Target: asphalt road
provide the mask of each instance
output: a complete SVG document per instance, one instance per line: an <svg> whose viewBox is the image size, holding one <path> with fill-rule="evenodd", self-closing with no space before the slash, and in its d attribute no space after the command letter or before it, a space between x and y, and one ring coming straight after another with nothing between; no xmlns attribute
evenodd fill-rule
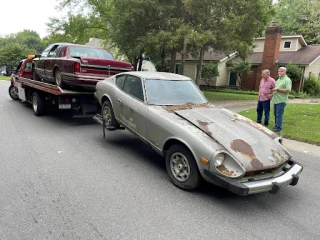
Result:
<svg viewBox="0 0 320 240"><path fill-rule="evenodd" d="M73 119L64 115L54 116L50 115L39 117L34 116L30 105L11 100L8 94L9 82L0 81L0 239L109 239L172 239L176 240L219 239L320 239L320 186L319 182L320 158L292 151L294 157L305 166L297 186L284 188L276 196L266 193L241 197L220 188L207 184L197 191L193 192L182 191L171 184L167 175L163 159L127 131L108 132L105 140L102 136L102 128L91 119Z"/></svg>

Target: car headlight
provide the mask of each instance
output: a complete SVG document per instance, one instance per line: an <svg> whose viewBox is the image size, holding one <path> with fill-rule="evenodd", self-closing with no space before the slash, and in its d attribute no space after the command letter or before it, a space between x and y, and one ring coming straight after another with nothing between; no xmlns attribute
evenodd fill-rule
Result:
<svg viewBox="0 0 320 240"><path fill-rule="evenodd" d="M215 164L214 162L215 167L218 167L222 165L225 159L225 157L224 153L220 152L221 153L216 154L214 158L215 158Z"/></svg>
<svg viewBox="0 0 320 240"><path fill-rule="evenodd" d="M219 151L212 155L212 157L210 163L214 163L210 165L210 171L215 172L217 172L227 177L234 178L240 177L244 175L245 171L244 167L239 164L227 151Z"/></svg>

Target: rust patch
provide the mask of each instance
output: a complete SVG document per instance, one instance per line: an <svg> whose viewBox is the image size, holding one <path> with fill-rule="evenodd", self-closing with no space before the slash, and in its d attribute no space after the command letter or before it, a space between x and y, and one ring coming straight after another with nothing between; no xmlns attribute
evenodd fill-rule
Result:
<svg viewBox="0 0 320 240"><path fill-rule="evenodd" d="M206 103L196 104L197 103L188 102L187 103L180 105L172 105L163 107L166 109L166 110L170 112L174 112L178 110L191 109L195 108L204 107L209 108L211 106L210 102Z"/></svg>
<svg viewBox="0 0 320 240"><path fill-rule="evenodd" d="M221 172L223 174L227 176L232 176L234 175L234 171L229 170L224 166L226 165L221 165L217 167L217 170Z"/></svg>
<svg viewBox="0 0 320 240"><path fill-rule="evenodd" d="M211 136L213 135L211 131L209 131L208 126L209 124L210 126L211 122L204 122L200 120L197 120L197 122L202 130L206 133Z"/></svg>
<svg viewBox="0 0 320 240"><path fill-rule="evenodd" d="M258 160L251 146L246 142L241 139L236 139L231 142L230 146L234 151L239 152L245 156L250 159L251 162L250 163L253 169L253 170L257 170L263 168L263 163Z"/></svg>
<svg viewBox="0 0 320 240"><path fill-rule="evenodd" d="M235 119L237 120L241 120L240 119L254 127L268 136L273 139L277 138L278 136L278 135L272 132L271 133L266 131L266 128L260 124L253 121L249 119L237 114L239 116Z"/></svg>

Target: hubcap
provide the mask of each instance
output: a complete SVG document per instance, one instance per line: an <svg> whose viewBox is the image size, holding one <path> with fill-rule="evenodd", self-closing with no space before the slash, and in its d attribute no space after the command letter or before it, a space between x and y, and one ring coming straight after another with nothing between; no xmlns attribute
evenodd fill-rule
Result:
<svg viewBox="0 0 320 240"><path fill-rule="evenodd" d="M107 106L106 105L103 109L103 119L106 125L106 126L110 126L111 124L111 112L109 107Z"/></svg>
<svg viewBox="0 0 320 240"><path fill-rule="evenodd" d="M33 104L33 108L36 113L37 111L37 100L36 96L33 96L33 101L32 102Z"/></svg>
<svg viewBox="0 0 320 240"><path fill-rule="evenodd" d="M190 168L189 163L186 157L181 153L174 153L171 157L170 161L170 165L171 171L173 175L178 181L183 182L187 181L189 179L190 175Z"/></svg>
<svg viewBox="0 0 320 240"><path fill-rule="evenodd" d="M61 75L60 71L56 71L56 83L59 87L61 84Z"/></svg>
<svg viewBox="0 0 320 240"><path fill-rule="evenodd" d="M13 86L10 91L12 96L14 97L18 97L18 95Z"/></svg>

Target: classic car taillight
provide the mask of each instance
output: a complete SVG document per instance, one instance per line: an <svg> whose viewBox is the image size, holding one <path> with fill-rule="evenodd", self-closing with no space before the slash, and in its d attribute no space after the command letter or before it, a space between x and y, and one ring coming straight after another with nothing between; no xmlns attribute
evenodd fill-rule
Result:
<svg viewBox="0 0 320 240"><path fill-rule="evenodd" d="M76 72L80 72L81 70L80 63L76 62L74 64L74 70L75 74Z"/></svg>

